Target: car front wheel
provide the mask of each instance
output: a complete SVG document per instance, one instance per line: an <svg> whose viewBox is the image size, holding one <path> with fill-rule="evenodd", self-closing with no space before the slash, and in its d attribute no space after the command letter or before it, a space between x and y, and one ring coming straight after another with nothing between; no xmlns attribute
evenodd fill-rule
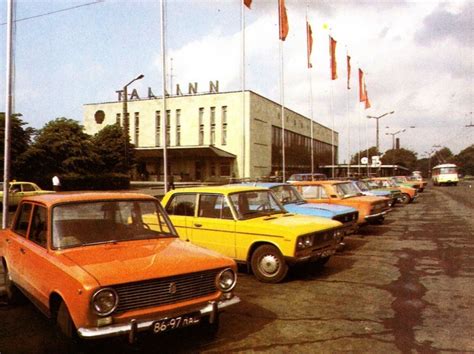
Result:
<svg viewBox="0 0 474 354"><path fill-rule="evenodd" d="M76 330L70 314L64 301L61 301L61 303L59 306L56 319L59 330L61 335L69 339L75 338L76 334Z"/></svg>
<svg viewBox="0 0 474 354"><path fill-rule="evenodd" d="M257 279L263 282L272 283L277 283L282 281L288 273L288 266L280 251L275 246L269 245L262 245L256 249L251 258L251 264L252 270Z"/></svg>
<svg viewBox="0 0 474 354"><path fill-rule="evenodd" d="M402 204L406 204L410 203L411 199L409 195L405 193L403 195L402 193L401 202Z"/></svg>
<svg viewBox="0 0 474 354"><path fill-rule="evenodd" d="M23 298L23 295L13 282L12 278L7 266L4 266L4 282L6 294L6 297L8 304L19 304Z"/></svg>

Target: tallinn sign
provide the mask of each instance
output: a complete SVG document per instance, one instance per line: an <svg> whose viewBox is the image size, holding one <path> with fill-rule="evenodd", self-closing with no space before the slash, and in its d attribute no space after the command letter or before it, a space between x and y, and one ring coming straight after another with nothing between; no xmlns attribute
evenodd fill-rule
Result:
<svg viewBox="0 0 474 354"><path fill-rule="evenodd" d="M194 95L198 94L198 82L188 83L188 88L187 95ZM209 81L209 89L208 93L219 93L219 81L218 80L214 81ZM166 96L184 96L180 85L176 84L175 94L169 94L168 91L164 91ZM127 98L128 101L135 100L140 100L141 98L138 93L136 89L134 89ZM154 99L159 97L155 96L153 92L151 86L148 89L148 94L147 99ZM118 101L123 101L123 90L114 91L118 94Z"/></svg>

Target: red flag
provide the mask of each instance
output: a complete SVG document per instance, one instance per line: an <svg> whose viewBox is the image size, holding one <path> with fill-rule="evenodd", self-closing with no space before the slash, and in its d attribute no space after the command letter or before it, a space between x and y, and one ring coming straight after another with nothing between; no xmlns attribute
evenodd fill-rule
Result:
<svg viewBox="0 0 474 354"><path fill-rule="evenodd" d="M365 103L365 109L367 109L371 107L370 101L368 95L368 93L365 87L366 98Z"/></svg>
<svg viewBox="0 0 474 354"><path fill-rule="evenodd" d="M284 0L279 0L279 36L280 40L285 41L289 31L289 26L287 14Z"/></svg>
<svg viewBox="0 0 474 354"><path fill-rule="evenodd" d="M347 56L347 88L349 91L350 87L350 82L351 70L351 66L350 62L351 58L348 54Z"/></svg>
<svg viewBox="0 0 474 354"><path fill-rule="evenodd" d="M310 25L307 21L306 23L307 35L307 60L308 68L312 68L311 57L313 41L312 34L312 30Z"/></svg>
<svg viewBox="0 0 474 354"><path fill-rule="evenodd" d="M368 99L366 89L365 80L363 71L359 68L359 101L362 102L366 102Z"/></svg>
<svg viewBox="0 0 474 354"><path fill-rule="evenodd" d="M336 53L336 47L337 41L335 41L330 35L329 37L330 41L329 51L330 49L331 69L331 80L336 80L337 78L337 72Z"/></svg>
<svg viewBox="0 0 474 354"><path fill-rule="evenodd" d="M250 10L251 8L251 6L252 0L243 0L245 6L249 8Z"/></svg>

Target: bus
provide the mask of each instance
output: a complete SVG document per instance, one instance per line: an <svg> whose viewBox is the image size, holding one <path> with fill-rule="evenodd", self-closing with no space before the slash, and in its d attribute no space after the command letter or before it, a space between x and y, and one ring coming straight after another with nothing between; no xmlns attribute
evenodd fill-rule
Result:
<svg viewBox="0 0 474 354"><path fill-rule="evenodd" d="M456 186L459 180L458 175L458 167L454 164L441 164L436 166L432 170L432 180L434 185L436 186L444 184L447 185L452 185Z"/></svg>

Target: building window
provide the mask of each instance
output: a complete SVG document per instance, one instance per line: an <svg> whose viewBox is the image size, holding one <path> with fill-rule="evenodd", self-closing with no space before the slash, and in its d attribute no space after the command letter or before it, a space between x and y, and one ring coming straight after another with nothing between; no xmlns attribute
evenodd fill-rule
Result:
<svg viewBox="0 0 474 354"><path fill-rule="evenodd" d="M229 162L222 162L220 165L220 175L223 176L231 176L231 166Z"/></svg>
<svg viewBox="0 0 474 354"><path fill-rule="evenodd" d="M170 124L171 112L172 111L168 110L166 112L166 146L169 146L170 144Z"/></svg>
<svg viewBox="0 0 474 354"><path fill-rule="evenodd" d="M210 110L210 145L215 145L215 130L216 126L215 121L215 107L211 107Z"/></svg>
<svg viewBox="0 0 474 354"><path fill-rule="evenodd" d="M116 115L116 124L120 126L121 123L120 118L121 120L121 115L122 114L118 113Z"/></svg>
<svg viewBox="0 0 474 354"><path fill-rule="evenodd" d="M181 111L182 110L178 109L176 111L176 146L180 146L181 132Z"/></svg>
<svg viewBox="0 0 474 354"><path fill-rule="evenodd" d="M210 165L210 172L212 177L215 177L216 175L216 164L213 160Z"/></svg>
<svg viewBox="0 0 474 354"><path fill-rule="evenodd" d="M227 106L223 106L222 109L222 142L221 140L222 145L226 145L227 141Z"/></svg>
<svg viewBox="0 0 474 354"><path fill-rule="evenodd" d="M161 123L161 115L160 111L156 111L155 114L155 146L160 146L160 142L161 138L160 134L161 130L160 131Z"/></svg>
<svg viewBox="0 0 474 354"><path fill-rule="evenodd" d="M200 108L199 109L199 145L204 145L204 108L202 107Z"/></svg>
<svg viewBox="0 0 474 354"><path fill-rule="evenodd" d="M138 147L139 145L139 112L135 112L134 116L135 132L135 146Z"/></svg>

